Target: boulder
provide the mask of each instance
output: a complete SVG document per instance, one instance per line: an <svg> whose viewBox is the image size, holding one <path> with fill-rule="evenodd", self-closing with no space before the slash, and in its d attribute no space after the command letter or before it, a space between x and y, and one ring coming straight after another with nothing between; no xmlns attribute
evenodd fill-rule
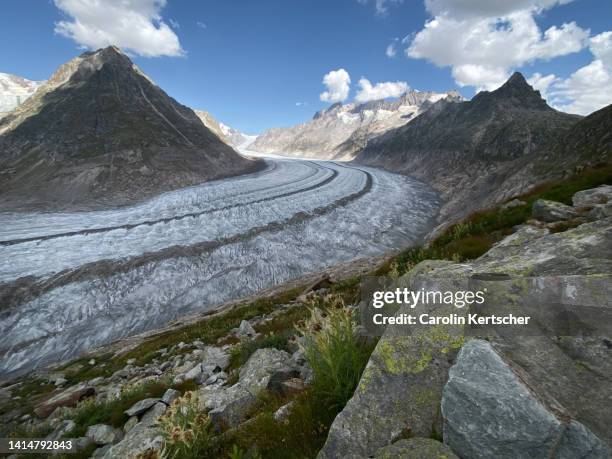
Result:
<svg viewBox="0 0 612 459"><path fill-rule="evenodd" d="M247 362L240 370L239 377L239 381L242 386L250 392L255 395L260 391L267 388L271 380L279 383L293 376L295 371L290 365L291 357L287 352L272 348L259 349L253 353Z"/></svg>
<svg viewBox="0 0 612 459"><path fill-rule="evenodd" d="M173 401L179 398L181 394L178 390L172 389L171 388L166 390L162 397L161 401L167 405L171 405Z"/></svg>
<svg viewBox="0 0 612 459"><path fill-rule="evenodd" d="M535 219L546 222L553 222L563 220L572 220L580 215L575 208L558 202L543 199L539 199L534 202L532 209L532 215Z"/></svg>
<svg viewBox="0 0 612 459"><path fill-rule="evenodd" d="M580 191L574 194L572 198L572 202L575 207L591 207L612 202L612 185L603 185L596 188Z"/></svg>
<svg viewBox="0 0 612 459"><path fill-rule="evenodd" d="M281 383L279 392L282 396L287 397L291 397L305 390L306 386L305 382L299 378L291 378Z"/></svg>
<svg viewBox="0 0 612 459"><path fill-rule="evenodd" d="M182 376L184 380L195 380L199 379L202 375L202 368L201 364L197 364L197 365L193 367L193 368L183 375Z"/></svg>
<svg viewBox="0 0 612 459"><path fill-rule="evenodd" d="M504 211L514 208L526 205L527 203L524 201L517 199L512 199L512 200L502 205L500 209Z"/></svg>
<svg viewBox="0 0 612 459"><path fill-rule="evenodd" d="M123 429L124 433L128 433L131 430L138 424L139 420L137 416L133 416L128 419L128 421L124 424Z"/></svg>
<svg viewBox="0 0 612 459"><path fill-rule="evenodd" d="M148 427L138 424L127 433L121 441L107 449L102 457L105 459L129 458L138 457L159 457L163 447L164 439L162 433L158 427Z"/></svg>
<svg viewBox="0 0 612 459"><path fill-rule="evenodd" d="M244 320L242 320L238 329L238 330L237 334L241 336L248 337L252 337L256 335L256 332L252 326L248 321Z"/></svg>
<svg viewBox="0 0 612 459"><path fill-rule="evenodd" d="M73 431L76 426L75 422L71 420L64 420L59 423L55 428L52 433L47 436L45 440L53 441L57 440Z"/></svg>
<svg viewBox="0 0 612 459"><path fill-rule="evenodd" d="M578 457L603 458L612 455L607 445L582 424L573 419L554 400L539 396L527 385L525 375L519 375L493 348L487 341L471 340L462 349L458 356L456 364L450 369L449 379L444 389L441 407L444 420L444 440L461 457L478 458L557 457L562 458Z"/></svg>
<svg viewBox="0 0 612 459"><path fill-rule="evenodd" d="M97 424L88 427L86 435L91 441L100 446L112 444L116 443L123 438L123 432L120 430L108 425L102 424Z"/></svg>
<svg viewBox="0 0 612 459"><path fill-rule="evenodd" d="M146 427L150 427L156 424L159 419L165 412L167 408L166 404L162 402L158 402L150 409L144 413L139 423Z"/></svg>
<svg viewBox="0 0 612 459"><path fill-rule="evenodd" d="M200 408L208 411L212 422L218 430L239 425L246 417L249 411L256 404L256 397L239 383L233 386L225 388L217 388L213 386L207 386L200 390Z"/></svg>
<svg viewBox="0 0 612 459"><path fill-rule="evenodd" d="M400 440L393 444L382 448L378 450L374 457L378 459L459 459L447 445L433 439L416 437L411 439Z"/></svg>
<svg viewBox="0 0 612 459"><path fill-rule="evenodd" d="M612 217L612 202L605 204L596 205L587 213L587 218L591 220L600 220Z"/></svg>
<svg viewBox="0 0 612 459"><path fill-rule="evenodd" d="M138 416L147 411L157 403L161 400L157 398L147 398L140 401L134 404L134 405L124 412L128 417L134 416Z"/></svg>
<svg viewBox="0 0 612 459"><path fill-rule="evenodd" d="M80 401L87 397L95 395L96 392L94 388L86 384L80 384L71 387L41 402L35 407L34 412L39 418L47 418L57 407L73 407Z"/></svg>
<svg viewBox="0 0 612 459"><path fill-rule="evenodd" d="M217 367L221 370L224 370L228 368L230 363L230 355L223 349L218 347L208 346L203 349L202 360L202 367L212 366Z"/></svg>
<svg viewBox="0 0 612 459"><path fill-rule="evenodd" d="M291 411L295 403L293 400L277 409L274 414L273 417L277 422L282 422L287 418Z"/></svg>

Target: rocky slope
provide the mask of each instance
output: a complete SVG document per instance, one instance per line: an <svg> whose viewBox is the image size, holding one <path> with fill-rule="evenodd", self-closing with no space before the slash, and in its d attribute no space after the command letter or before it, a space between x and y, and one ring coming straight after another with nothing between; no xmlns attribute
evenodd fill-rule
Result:
<svg viewBox="0 0 612 459"><path fill-rule="evenodd" d="M205 127L192 110L179 104L151 81L117 48L109 47L98 51L85 53L58 68L49 81L24 103L0 121L0 208L5 209L29 207L51 209L106 207L130 203L154 194L207 180L249 172L258 168L261 163L243 158Z"/></svg>
<svg viewBox="0 0 612 459"><path fill-rule="evenodd" d="M529 326L501 326L477 327L458 323L410 326L388 326L372 354L353 397L335 420L319 458L370 457L403 437L442 438L457 456L464 458L607 458L612 456L611 413L607 408L612 397L612 343L611 261L608 255L612 249L612 185L575 193L573 207L550 201L538 201L534 207L534 219L495 245L491 250L473 262L423 261L387 290L407 287L410 291L485 291L483 306L460 308L447 304L419 302L413 309L403 305L396 313L467 316L472 314L505 316L510 313L532 317ZM564 232L551 233L561 222L581 215L585 223Z"/></svg>
<svg viewBox="0 0 612 459"><path fill-rule="evenodd" d="M0 73L0 118L2 118L30 97L44 82L42 81L32 81L15 75L4 73Z"/></svg>
<svg viewBox="0 0 612 459"><path fill-rule="evenodd" d="M200 110L194 110L194 111L203 124L225 142L231 146L238 148L242 147L243 148L247 147L256 140L257 136L254 136L246 134L222 123L217 120L208 112Z"/></svg>
<svg viewBox="0 0 612 459"><path fill-rule="evenodd" d="M294 127L270 129L261 134L249 148L255 151L293 156L312 157L322 159L352 159L355 152L363 148L371 138L394 128L404 125L439 100L444 99L455 101L461 100L461 96L453 91L445 93L422 92L411 90L396 100L384 100L368 102L363 104L345 104L337 103L315 114L312 120Z"/></svg>
<svg viewBox="0 0 612 459"><path fill-rule="evenodd" d="M458 103L439 102L405 126L390 131L372 140L356 157L357 162L413 175L435 186L447 201L441 213L441 219L462 216L522 192L544 178L549 178L551 169L536 171L532 166L554 147L559 138L566 134L579 121L580 117L559 112L548 106L537 91L530 87L520 73L515 73L505 84L495 91L478 93L472 100Z"/></svg>

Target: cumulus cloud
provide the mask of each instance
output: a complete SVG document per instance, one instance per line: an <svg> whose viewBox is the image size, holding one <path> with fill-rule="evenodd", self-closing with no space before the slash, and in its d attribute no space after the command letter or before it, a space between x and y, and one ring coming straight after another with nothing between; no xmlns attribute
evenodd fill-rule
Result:
<svg viewBox="0 0 612 459"><path fill-rule="evenodd" d="M537 72L527 79L527 82L535 89L539 91L544 99L549 100L550 96L549 90L557 81L558 83L558 78L554 74L546 75L546 76Z"/></svg>
<svg viewBox="0 0 612 459"><path fill-rule="evenodd" d="M512 69L539 60L547 60L579 51L585 47L590 32L581 28L574 22L565 23L560 26L553 26L542 32L535 19L538 13L557 4L568 2L565 0L426 0L426 7L433 16L414 37L405 51L410 58L425 59L441 67L450 66L456 82L461 86L475 86L478 90L485 89L490 90L500 86L511 73Z"/></svg>
<svg viewBox="0 0 612 459"><path fill-rule="evenodd" d="M349 95L351 82L349 74L345 69L341 68L341 69L331 71L324 76L323 83L326 86L327 90L320 94L320 100L326 102L334 103L337 102L341 102L347 99Z"/></svg>
<svg viewBox="0 0 612 459"><path fill-rule="evenodd" d="M572 113L587 115L612 103L612 30L592 37L589 42L589 48L594 58L592 62L574 72L566 79L558 78L554 75L549 75L545 77L552 81L547 91L550 97L550 101L554 107L560 110Z"/></svg>
<svg viewBox="0 0 612 459"><path fill-rule="evenodd" d="M93 49L114 45L136 54L148 57L163 56L180 56L184 54L177 36L173 30L162 20L161 11L166 4L166 0L107 0L103 2L98 0L54 0L56 7L69 16L71 20L63 20L55 23L55 32L73 40L83 47Z"/></svg>
<svg viewBox="0 0 612 459"><path fill-rule="evenodd" d="M360 88L355 98L357 102L362 103L374 100L378 100L393 97L398 97L408 91L409 87L407 83L399 81L393 82L383 82L372 85L370 81L365 78L361 78L358 83Z"/></svg>

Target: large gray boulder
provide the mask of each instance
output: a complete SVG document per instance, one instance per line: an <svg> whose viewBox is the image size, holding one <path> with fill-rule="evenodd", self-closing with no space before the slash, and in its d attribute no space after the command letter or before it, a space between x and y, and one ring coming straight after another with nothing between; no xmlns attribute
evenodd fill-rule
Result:
<svg viewBox="0 0 612 459"><path fill-rule="evenodd" d="M572 202L575 207L590 207L607 203L612 202L612 185L602 185L596 188L580 191L574 194L572 198Z"/></svg>
<svg viewBox="0 0 612 459"><path fill-rule="evenodd" d="M129 431L121 441L113 445L104 452L103 459L118 459L140 457L140 455L147 457L158 457L163 447L164 439L161 430L157 427L150 427L139 424ZM151 455L144 455L146 453Z"/></svg>
<svg viewBox="0 0 612 459"><path fill-rule="evenodd" d="M447 445L433 439L417 437L399 441L393 444L380 449L374 457L378 459L459 459Z"/></svg>
<svg viewBox="0 0 612 459"><path fill-rule="evenodd" d="M448 382L444 389L441 407L444 420L444 441L462 458L515 458L556 457L607 458L612 452L605 443L583 425L576 421L553 399L537 395L533 388L527 385L527 377L502 359L488 342L480 340L471 340L462 349L455 364L450 370Z"/></svg>
<svg viewBox="0 0 612 459"><path fill-rule="evenodd" d="M117 429L111 426L103 424L97 424L95 425L89 426L86 433L86 437L96 444L101 446L116 443L123 438L123 432L119 429Z"/></svg>
<svg viewBox="0 0 612 459"><path fill-rule="evenodd" d="M248 413L255 404L257 399L253 394L239 383L232 386L220 388L213 386L207 386L201 389L199 393L200 397L200 409L208 411L214 425L219 429L238 426L245 419Z"/></svg>
<svg viewBox="0 0 612 459"><path fill-rule="evenodd" d="M295 371L291 365L291 355L284 351L273 348L263 348L258 350L253 353L247 362L241 369L239 375L239 384L254 395L260 391L267 388L271 381L279 384L284 380L291 378Z"/></svg>
<svg viewBox="0 0 612 459"><path fill-rule="evenodd" d="M202 367L205 368L212 366L217 367L222 370L227 369L230 363L230 356L224 349L216 347L208 346L204 348L202 356Z"/></svg>
<svg viewBox="0 0 612 459"><path fill-rule="evenodd" d="M161 400L158 398L147 398L135 403L135 404L125 411L125 414L130 417L134 416L138 416L145 412Z"/></svg>
<svg viewBox="0 0 612 459"><path fill-rule="evenodd" d="M564 220L570 220L580 216L576 209L570 206L554 201L539 199L534 202L532 209L532 215L535 219L546 222L554 222Z"/></svg>

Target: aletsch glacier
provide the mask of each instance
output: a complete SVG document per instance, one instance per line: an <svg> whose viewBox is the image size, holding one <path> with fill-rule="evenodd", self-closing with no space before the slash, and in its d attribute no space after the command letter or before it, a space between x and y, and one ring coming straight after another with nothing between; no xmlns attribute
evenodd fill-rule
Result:
<svg viewBox="0 0 612 459"><path fill-rule="evenodd" d="M138 205L106 211L70 213L0 213L0 287L4 297L0 323L0 375L24 371L40 364L72 357L86 350L114 340L163 325L183 315L212 308L225 301L244 296L294 278L348 260L380 254L418 242L431 225L438 208L437 195L421 182L376 169L331 162L268 158L266 171L204 184L164 194Z"/></svg>

